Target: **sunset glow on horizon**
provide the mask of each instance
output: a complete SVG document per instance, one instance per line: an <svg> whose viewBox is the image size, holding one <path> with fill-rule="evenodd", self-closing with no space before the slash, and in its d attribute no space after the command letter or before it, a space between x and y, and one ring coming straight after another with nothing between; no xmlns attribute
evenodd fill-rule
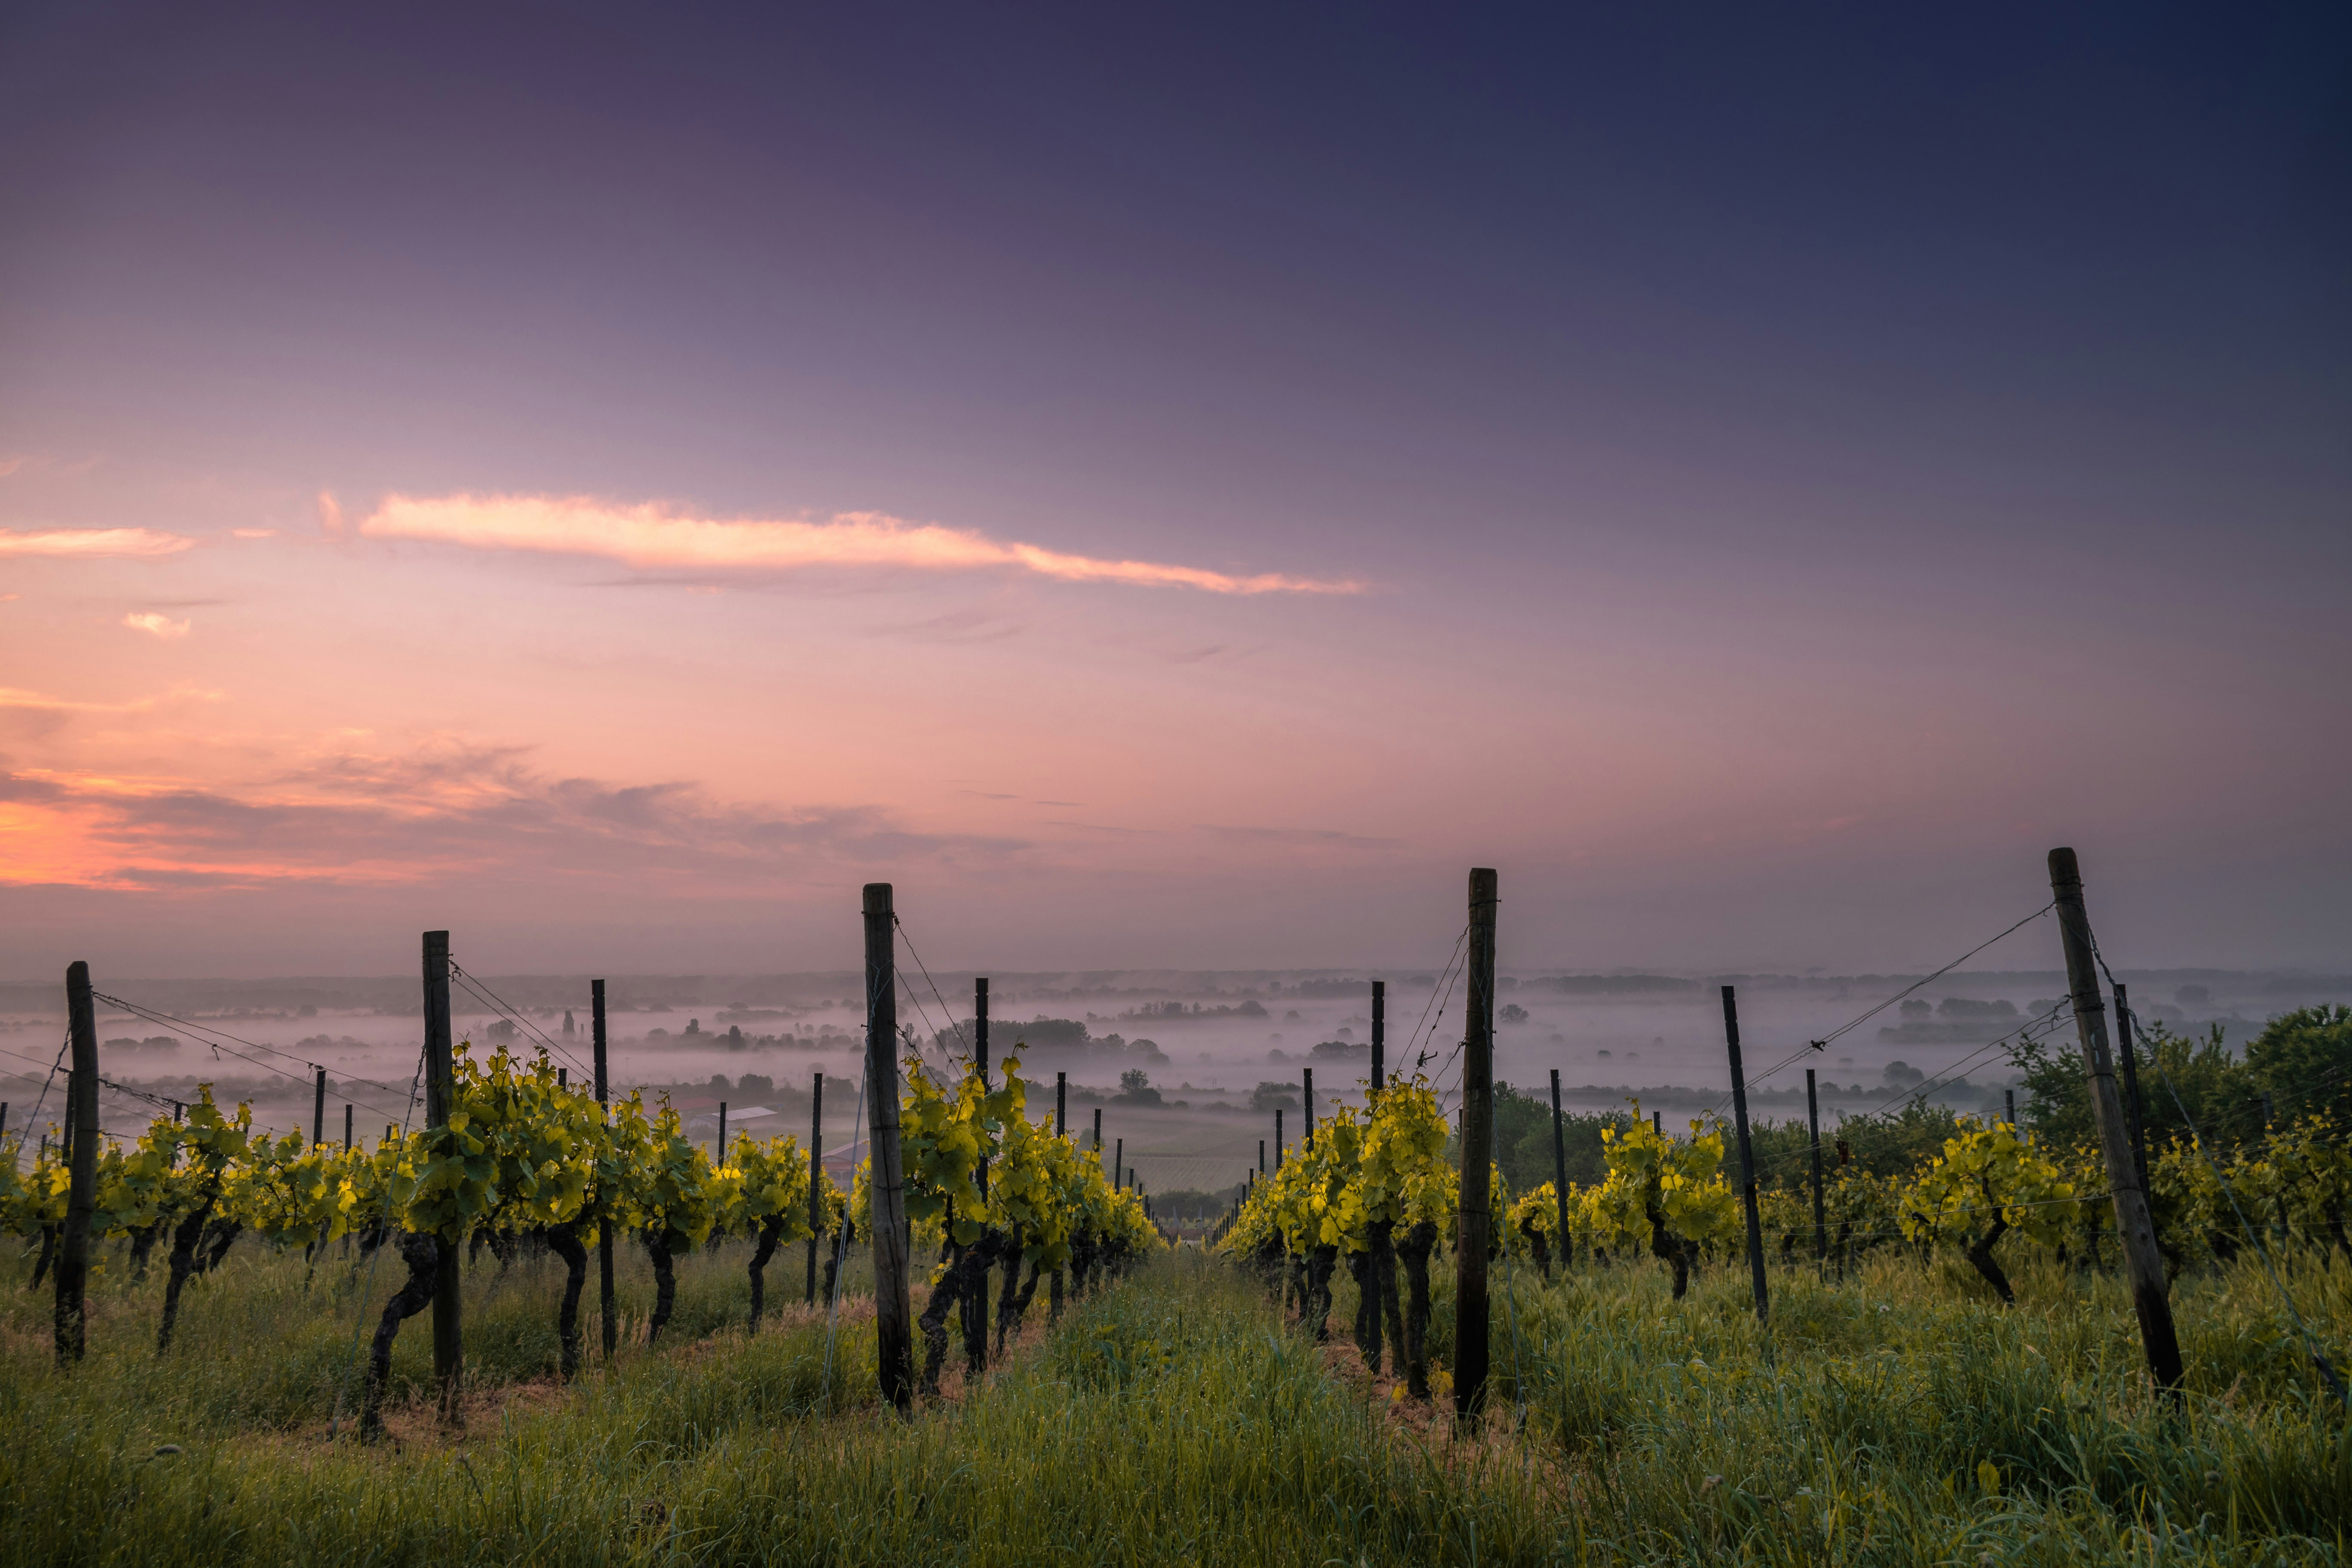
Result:
<svg viewBox="0 0 2352 1568"><path fill-rule="evenodd" d="M2106 31L2027 20L1997 49L1934 17L1849 37L1750 16L1700 42L1664 21L1420 17L1382 29L1268 23L1243 59L1204 22L936 16L913 37L845 16L681 23L488 16L458 44L425 17L55 18L0 79L16 220L0 249L0 913L12 976L48 978L72 957L154 973L407 973L417 930L457 930L485 966L573 972L824 970L855 962L858 885L887 879L934 963L1014 967L1436 965L1458 928L1465 868L1501 869L1507 963L1874 973L1938 963L2047 898L2045 851L2079 847L2107 942L2139 963L2352 964L2345 812L2352 471L2341 100L2284 50L2150 17Z"/></svg>

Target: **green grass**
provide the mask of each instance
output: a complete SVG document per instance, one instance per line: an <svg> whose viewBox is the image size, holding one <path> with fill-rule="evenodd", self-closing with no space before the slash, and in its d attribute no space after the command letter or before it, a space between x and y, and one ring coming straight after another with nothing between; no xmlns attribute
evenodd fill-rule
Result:
<svg viewBox="0 0 2352 1568"><path fill-rule="evenodd" d="M1589 1504L1608 1513L1607 1550L1664 1560L1733 1553L1756 1562L2052 1560L2137 1553L2189 1561L2340 1562L2352 1524L2352 1422L2323 1386L2269 1280L2255 1263L2179 1280L2172 1300L2190 1376L2179 1405L2158 1397L2147 1374L2136 1319L2120 1279L2028 1258L2010 1265L2021 1302L2004 1309L1964 1266L1887 1252L1840 1286L1821 1283L1811 1268L1770 1269L1771 1328L1759 1329L1744 1267L1710 1268L1678 1305L1657 1265L1581 1269L1548 1289L1525 1263L1497 1282L1491 1345L1497 1403L1530 1445L1564 1467ZM2287 1276L2297 1307L2341 1367L2352 1324L2352 1269L2305 1264ZM1433 1352L1452 1355L1451 1270L1437 1270ZM1349 1291L1334 1319L1353 1316Z"/></svg>
<svg viewBox="0 0 2352 1568"><path fill-rule="evenodd" d="M94 1291L89 1360L64 1375L49 1364L46 1303L14 1256L0 1261L0 1530L10 1561L59 1563L2341 1563L2352 1509L2352 1452L2342 1411L2321 1398L2258 1273L2184 1279L2175 1293L2197 1386L2179 1415L2147 1391L2128 1310L2113 1280L2023 1267L2019 1308L2004 1311L1944 1268L1883 1258L1835 1289L1776 1269L1774 1331L1759 1335L1736 1270L1711 1268L1678 1305L1648 1264L1542 1285L1521 1265L1496 1302L1494 1419L1470 1440L1412 1419L1277 1316L1255 1281L1194 1253L1164 1259L1083 1304L974 1390L902 1421L877 1405L870 1328L848 1321L827 1374L824 1329L797 1311L756 1338L743 1334L742 1248L685 1261L672 1329L568 1389L552 1384L554 1266L468 1271L467 1347L479 1393L462 1436L438 1432L416 1407L394 1422L404 1441L370 1447L325 1433L361 1309L370 1321L393 1281L380 1273L363 1299L337 1261L305 1289L301 1262L246 1247L191 1293L172 1360L151 1356L157 1285L103 1277ZM2352 1269L2294 1277L2305 1314L2340 1342L2352 1318ZM404 1330L395 1371L413 1387L428 1370L428 1318ZM623 1305L641 1316L652 1296L643 1256L624 1251ZM772 1297L798 1302L799 1258L771 1268ZM1441 1288L1436 1344L1450 1347L1450 1292Z"/></svg>

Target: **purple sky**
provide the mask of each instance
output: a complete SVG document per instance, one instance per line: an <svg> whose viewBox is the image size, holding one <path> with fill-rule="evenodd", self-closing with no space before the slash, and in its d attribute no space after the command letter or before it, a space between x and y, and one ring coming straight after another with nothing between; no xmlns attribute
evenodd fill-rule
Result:
<svg viewBox="0 0 2352 1568"><path fill-rule="evenodd" d="M821 969L855 956L856 884L889 879L940 963L1005 966L1436 963L1458 928L1465 868L1502 869L1507 963L1885 969L1937 963L2040 903L2048 847L2081 849L2104 942L2136 963L2350 965L2347 584L2352 580L2352 28L2340 7L2114 7L1440 16L1425 10L1104 12L622 9L18 7L0 26L0 969L240 973L406 969L420 927L451 926L488 968Z"/></svg>

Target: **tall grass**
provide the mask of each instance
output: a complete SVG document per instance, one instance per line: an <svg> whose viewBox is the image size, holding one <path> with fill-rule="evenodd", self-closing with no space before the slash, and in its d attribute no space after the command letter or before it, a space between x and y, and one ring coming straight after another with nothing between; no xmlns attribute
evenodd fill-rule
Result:
<svg viewBox="0 0 2352 1568"><path fill-rule="evenodd" d="M2255 1262L2179 1280L2172 1300L2191 1374L2182 1401L2159 1398L2147 1377L2136 1319L2121 1279L2031 1258L2011 1265L2020 1303L2004 1309L1963 1266L1888 1251L1834 1285L1806 1267L1769 1269L1769 1330L1759 1325L1745 1267L1714 1267L1675 1304L1658 1265L1580 1269L1549 1287L1523 1262L1497 1275L1491 1340L1497 1415L1574 1479L1580 1498L1611 1517L1585 1538L1641 1558L1738 1556L1763 1563L1948 1558L2142 1553L2185 1560L2340 1562L2352 1523L2352 1420L2323 1386L2271 1282ZM2286 1278L2299 1311L2341 1366L2352 1326L2352 1269L2305 1263ZM1453 1352L1453 1293L1447 1270L1435 1294L1432 1340L1439 1358Z"/></svg>
<svg viewBox="0 0 2352 1568"><path fill-rule="evenodd" d="M364 1299L334 1262L305 1289L301 1261L243 1248L193 1296L171 1360L152 1357L154 1286L100 1281L87 1363L65 1374L49 1365L46 1305L15 1259L0 1261L0 1531L9 1561L64 1563L1488 1563L2342 1562L2352 1469L2341 1413L2323 1403L2242 1277L2182 1283L2178 1300L2200 1389L2174 1416L2145 1387L2128 1311L2111 1282L2022 1270L2020 1308L2002 1312L1939 1271L1888 1259L1837 1289L1777 1271L1773 1331L1759 1334L1734 1270L1711 1269L1678 1305L1646 1265L1542 1285L1521 1265L1497 1296L1496 1406L1483 1433L1413 1419L1276 1312L1255 1280L1193 1253L1162 1259L1072 1310L976 1387L902 1420L877 1403L870 1318L845 1313L828 1371L824 1325L796 1308L757 1337L743 1333L742 1249L686 1261L672 1327L568 1388L551 1382L556 1268L468 1271L467 1352L479 1393L459 1434L412 1407L383 1446L325 1436L353 1325L394 1283L380 1274ZM2307 1271L2295 1283L2307 1313L2342 1337L2348 1276ZM421 1384L430 1341L421 1317L403 1335L397 1373ZM650 1271L632 1254L621 1275L625 1307L650 1306ZM1441 1288L1437 1345L1450 1345L1451 1295ZM797 1269L771 1290L796 1302Z"/></svg>

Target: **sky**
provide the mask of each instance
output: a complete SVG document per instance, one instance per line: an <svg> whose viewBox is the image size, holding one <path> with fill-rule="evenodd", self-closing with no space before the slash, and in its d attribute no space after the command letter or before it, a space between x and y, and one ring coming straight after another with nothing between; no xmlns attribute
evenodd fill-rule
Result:
<svg viewBox="0 0 2352 1568"><path fill-rule="evenodd" d="M1497 868L1506 967L1891 971L1937 965L2047 901L2046 850L2078 848L2103 948L2134 964L2352 966L2352 19L2338 6L1617 8L267 6L20 5L0 28L0 973L399 973L436 927L481 972L775 972L855 964L860 884L882 879L935 967L1436 966L1461 929L1467 868ZM2054 967L2046 934L1986 963Z"/></svg>

